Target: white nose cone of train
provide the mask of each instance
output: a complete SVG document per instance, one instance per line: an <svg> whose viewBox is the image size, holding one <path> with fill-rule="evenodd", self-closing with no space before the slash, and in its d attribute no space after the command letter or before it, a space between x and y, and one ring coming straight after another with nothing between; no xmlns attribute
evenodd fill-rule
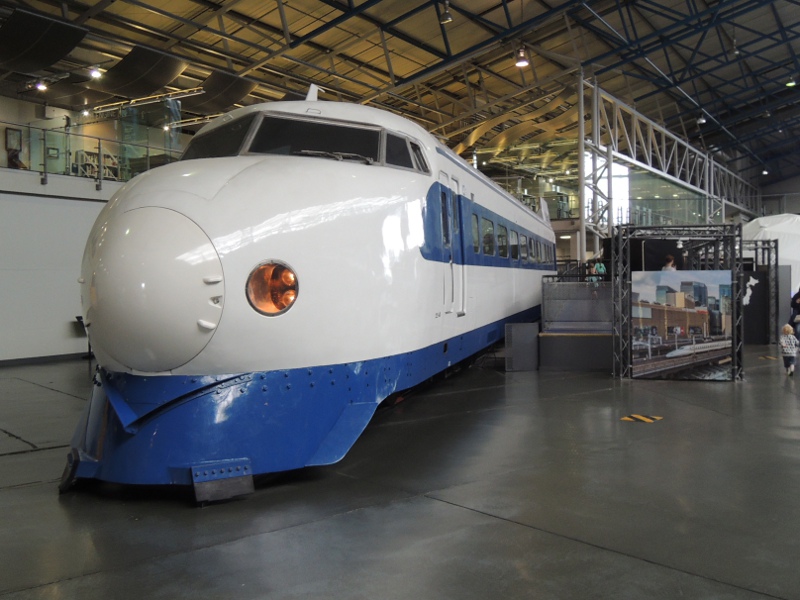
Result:
<svg viewBox="0 0 800 600"><path fill-rule="evenodd" d="M115 215L104 223L97 224L87 247L82 272L82 298L85 320L92 344L102 364L104 355L133 371L162 372L180 367L199 354L212 338L222 314L224 294L223 270L219 256L206 234L191 220L176 211L157 207L144 207Z"/></svg>

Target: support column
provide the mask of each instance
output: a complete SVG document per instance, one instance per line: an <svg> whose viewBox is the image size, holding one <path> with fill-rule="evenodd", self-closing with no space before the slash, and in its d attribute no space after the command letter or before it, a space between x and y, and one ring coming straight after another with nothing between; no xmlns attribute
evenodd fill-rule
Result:
<svg viewBox="0 0 800 600"><path fill-rule="evenodd" d="M579 80L577 85L578 93L578 111L579 115L578 122L578 189L579 211L578 246L579 254L578 259L581 264L586 261L586 208L585 189L586 185L585 160L585 138L586 134L585 119L584 84L584 73L582 67L577 74Z"/></svg>

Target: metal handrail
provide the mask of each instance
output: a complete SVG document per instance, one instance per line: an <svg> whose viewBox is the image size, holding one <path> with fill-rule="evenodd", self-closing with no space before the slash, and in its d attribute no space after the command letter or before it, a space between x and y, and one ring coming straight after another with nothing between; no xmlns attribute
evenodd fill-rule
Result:
<svg viewBox="0 0 800 600"><path fill-rule="evenodd" d="M7 168L37 171L41 174L40 183L45 186L48 182L48 175L63 175L88 178L94 180L96 189L101 190L103 181L110 180L125 182L140 172L153 168L153 157L165 157L162 162L172 162L178 160L181 152L162 146L123 141L70 132L69 127L49 129L0 120L0 128L6 129L6 144ZM136 170L132 165L132 161L136 161ZM10 144L19 147L13 149Z"/></svg>

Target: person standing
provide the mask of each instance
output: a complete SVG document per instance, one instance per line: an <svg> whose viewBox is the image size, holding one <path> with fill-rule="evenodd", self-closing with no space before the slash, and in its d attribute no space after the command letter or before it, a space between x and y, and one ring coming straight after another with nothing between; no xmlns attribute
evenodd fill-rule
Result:
<svg viewBox="0 0 800 600"><path fill-rule="evenodd" d="M800 288L797 293L792 297L790 305L791 309L790 317L788 323L792 328L796 337L800 340Z"/></svg>
<svg viewBox="0 0 800 600"><path fill-rule="evenodd" d="M599 258L595 260L594 268L594 272L599 276L598 279L600 281L605 281L605 276L607 272L606 268L603 262Z"/></svg>
<svg viewBox="0 0 800 600"><path fill-rule="evenodd" d="M798 348L798 341L794 334L794 328L788 324L782 328L782 334L779 339L779 344L783 358L784 365L787 375L791 377L794 373L795 367L796 356Z"/></svg>
<svg viewBox="0 0 800 600"><path fill-rule="evenodd" d="M677 271L673 256L668 253L665 257L665 263L661 270L664 271Z"/></svg>

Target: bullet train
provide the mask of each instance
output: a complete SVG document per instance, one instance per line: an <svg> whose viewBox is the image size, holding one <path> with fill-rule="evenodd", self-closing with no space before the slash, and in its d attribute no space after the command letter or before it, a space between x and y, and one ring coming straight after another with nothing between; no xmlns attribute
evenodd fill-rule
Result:
<svg viewBox="0 0 800 600"><path fill-rule="evenodd" d="M691 344L687 344L669 352L665 356L668 358L676 358L685 356L689 356L725 349L732 349L732 341L728 339L726 340L714 341Z"/></svg>
<svg viewBox="0 0 800 600"><path fill-rule="evenodd" d="M193 137L180 161L141 174L122 187L101 211L87 241L79 279L84 323L98 364L92 396L76 430L61 485L62 491L81 478L128 484L193 486L198 501L223 499L252 491L254 475L336 463L350 450L383 399L414 386L502 339L506 323L534 321L540 317L542 275L555 272L554 235L545 210L537 213L514 199L413 122L391 113L362 105L317 100L311 92L305 101L281 101L240 108L210 122Z"/></svg>

